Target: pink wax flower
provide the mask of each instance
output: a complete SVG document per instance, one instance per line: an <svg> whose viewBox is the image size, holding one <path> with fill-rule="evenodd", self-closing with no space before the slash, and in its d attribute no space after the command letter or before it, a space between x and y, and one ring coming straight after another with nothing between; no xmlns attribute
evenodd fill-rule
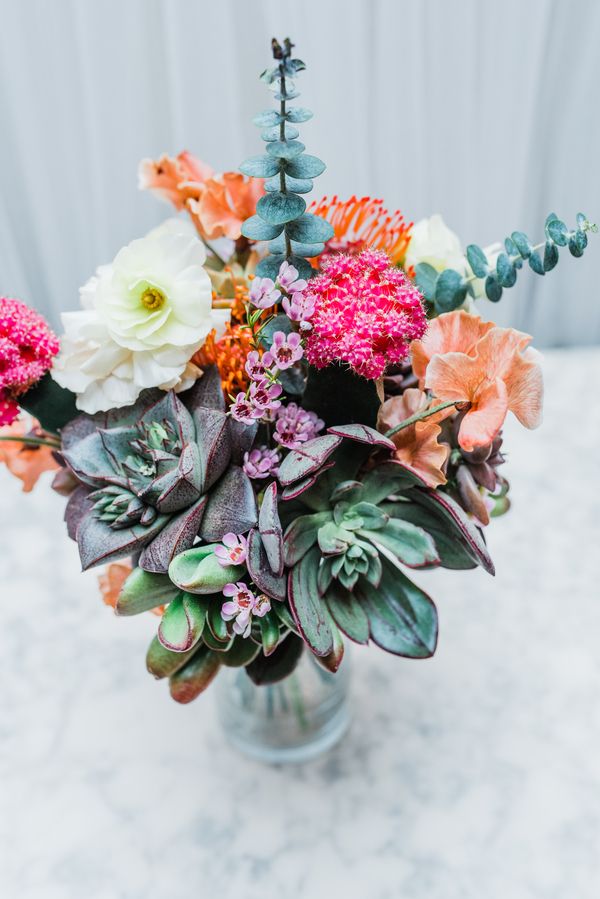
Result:
<svg viewBox="0 0 600 899"><path fill-rule="evenodd" d="M233 632L246 638L250 635L253 615L257 617L264 617L271 608L269 599L262 594L257 597L244 582L226 584L223 590L223 594L231 599L223 604L221 611L222 618L226 621L233 620Z"/></svg>
<svg viewBox="0 0 600 899"><path fill-rule="evenodd" d="M316 436L324 428L324 423L314 412L305 410L292 402L278 410L275 427L274 438L279 444L289 449L295 449Z"/></svg>
<svg viewBox="0 0 600 899"><path fill-rule="evenodd" d="M245 424L252 424L259 415L257 417L255 408L244 392L239 392L236 396L230 407L230 411L233 418L238 421Z"/></svg>
<svg viewBox="0 0 600 899"><path fill-rule="evenodd" d="M295 267L285 260L281 265L279 271L277 278L277 284L287 292L301 291L305 289L307 285L306 279L298 279L299 272Z"/></svg>
<svg viewBox="0 0 600 899"><path fill-rule="evenodd" d="M245 371L251 379L257 381L264 380L267 374L273 366L275 360L270 352L266 352L261 357L257 351L251 351L247 357L245 365Z"/></svg>
<svg viewBox="0 0 600 899"><path fill-rule="evenodd" d="M252 479L262 479L270 477L276 477L278 473L278 469L281 459L280 454L274 449L270 449L266 446L262 446L245 453L244 456L243 468L247 475Z"/></svg>
<svg viewBox="0 0 600 899"><path fill-rule="evenodd" d="M266 309L270 308L276 304L281 296L281 292L275 288L274 282L269 278L262 278L256 277L252 283L249 295L250 302L256 307L262 309Z"/></svg>
<svg viewBox="0 0 600 899"><path fill-rule="evenodd" d="M289 368L303 357L304 353L301 343L301 338L298 333L293 332L288 335L281 331L276 331L273 335L273 340L271 349L271 353L276 367L280 370L284 370Z"/></svg>
<svg viewBox="0 0 600 899"><path fill-rule="evenodd" d="M241 565L246 561L247 555L247 540L245 536L241 535L236 535L230 532L225 534L222 539L222 545L216 547L214 553L219 563L224 567L231 565Z"/></svg>
<svg viewBox="0 0 600 899"><path fill-rule="evenodd" d="M420 339L426 331L427 324L420 293L403 272L390 264L390 259L384 252L366 250L354 256L342 254L331 256L324 263L324 273L311 280L306 293L315 300L315 311L311 321L313 328L306 338L306 358L318 369L335 362L346 362L361 376L371 379L382 377L388 364L399 364L405 360L412 340Z"/></svg>
<svg viewBox="0 0 600 899"><path fill-rule="evenodd" d="M314 297L303 292L299 291L292 294L291 297L284 297L282 304L283 310L291 321L299 322L301 330L310 330L312 326L309 321L314 313L316 301Z"/></svg>
<svg viewBox="0 0 600 899"><path fill-rule="evenodd" d="M37 382L51 367L53 358L59 351L59 341L47 324L44 318L24 303L16 299L0 298L0 425L10 425L16 418L19 412L18 398Z"/></svg>
<svg viewBox="0 0 600 899"><path fill-rule="evenodd" d="M281 406L281 402L278 398L282 392L282 386L278 383L272 383L266 380L252 382L249 391L249 400L254 410L254 418L260 418L264 414L270 412L274 412Z"/></svg>

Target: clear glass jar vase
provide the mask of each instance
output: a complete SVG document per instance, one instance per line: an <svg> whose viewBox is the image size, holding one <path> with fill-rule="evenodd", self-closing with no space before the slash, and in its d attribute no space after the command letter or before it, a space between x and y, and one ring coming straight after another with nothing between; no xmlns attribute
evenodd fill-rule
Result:
<svg viewBox="0 0 600 899"><path fill-rule="evenodd" d="M348 653L336 674L332 674L317 663L310 652L304 651L294 672L283 680L271 685L256 685L241 668L222 669L216 682L219 717L227 739L239 751L257 760L271 764L308 761L328 750L344 735L351 721L348 698L349 674Z"/></svg>

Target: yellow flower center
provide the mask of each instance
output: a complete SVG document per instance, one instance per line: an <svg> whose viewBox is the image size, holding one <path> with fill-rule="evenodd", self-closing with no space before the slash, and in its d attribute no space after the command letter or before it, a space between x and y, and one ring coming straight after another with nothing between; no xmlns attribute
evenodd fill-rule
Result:
<svg viewBox="0 0 600 899"><path fill-rule="evenodd" d="M155 311L161 308L165 302L165 296L158 288L151 286L146 287L141 296L141 302L144 307L150 311Z"/></svg>

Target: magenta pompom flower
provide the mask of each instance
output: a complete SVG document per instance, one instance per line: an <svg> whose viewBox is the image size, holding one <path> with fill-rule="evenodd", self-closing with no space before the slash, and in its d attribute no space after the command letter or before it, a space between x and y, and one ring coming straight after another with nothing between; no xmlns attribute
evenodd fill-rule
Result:
<svg viewBox="0 0 600 899"><path fill-rule="evenodd" d="M281 331L276 331L273 335L272 347L270 351L276 366L280 370L285 370L289 368L303 357L304 353L301 343L301 337L297 332L293 332L288 335Z"/></svg>
<svg viewBox="0 0 600 899"><path fill-rule="evenodd" d="M0 425L12 424L19 412L17 398L35 384L51 367L53 358L59 351L59 341L42 316L19 300L8 298L0 298Z"/></svg>
<svg viewBox="0 0 600 899"><path fill-rule="evenodd" d="M247 540L245 536L236 534L229 532L224 535L222 539L222 545L215 547L214 553L219 563L224 567L231 565L241 565L246 561L247 555Z"/></svg>
<svg viewBox="0 0 600 899"><path fill-rule="evenodd" d="M335 362L346 362L361 376L371 379L382 377L388 365L401 363L407 356L410 343L424 335L427 324L421 296L418 290L401 270L391 265L389 257L383 252L366 250L355 256L343 254L332 256L324 262L324 272L310 281L306 295L315 299L315 311L311 321L313 327L306 339L306 358L314 367L321 368Z"/></svg>

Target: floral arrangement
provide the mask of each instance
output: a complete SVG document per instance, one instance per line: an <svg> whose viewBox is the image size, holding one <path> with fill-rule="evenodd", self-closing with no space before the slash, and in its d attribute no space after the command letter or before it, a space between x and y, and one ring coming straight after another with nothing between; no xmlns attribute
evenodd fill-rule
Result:
<svg viewBox="0 0 600 899"><path fill-rule="evenodd" d="M539 246L519 231L485 251L473 243L465 251L438 215L413 226L374 198L305 200L326 165L305 151L297 126L311 118L310 110L292 104L303 63L292 55L292 43L272 41L273 63L262 75L277 105L255 116L267 151L244 161L239 172L217 173L187 152L140 164L140 186L164 198L182 213L122 249L110 264L101 266L81 291L81 309L63 314L64 333L59 341L40 315L15 299L0 299L0 457L30 490L41 471L55 469L53 487L66 497L67 534L78 544L82 567L106 566L99 581L105 600L120 616L152 611L158 615L157 633L146 653L149 672L168 681L173 699L185 703L199 696L223 666L243 666L255 684L273 683L291 673L305 649L330 672L340 667L346 638L408 658L431 657L438 638L436 606L409 575L410 570L482 568L494 574L483 528L509 508L508 483L502 473L502 426L509 411L528 429L541 423L542 379L539 358L526 334L482 320L474 305L479 296L497 302L525 266L542 276L557 264L560 246L581 257L594 226L580 213L572 231L554 214L547 217Z"/></svg>

